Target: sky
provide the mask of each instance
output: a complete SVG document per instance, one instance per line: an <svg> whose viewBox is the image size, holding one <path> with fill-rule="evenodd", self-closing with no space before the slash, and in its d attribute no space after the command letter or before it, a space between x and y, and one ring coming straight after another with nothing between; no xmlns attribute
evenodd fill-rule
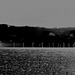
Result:
<svg viewBox="0 0 75 75"><path fill-rule="evenodd" d="M4 23L5 25L5 23L8 24L20 26L22 25L37 26L45 27L49 28L49 27L51 28L56 27L60 28L58 27L75 27L75 0L0 0L0 24Z"/></svg>

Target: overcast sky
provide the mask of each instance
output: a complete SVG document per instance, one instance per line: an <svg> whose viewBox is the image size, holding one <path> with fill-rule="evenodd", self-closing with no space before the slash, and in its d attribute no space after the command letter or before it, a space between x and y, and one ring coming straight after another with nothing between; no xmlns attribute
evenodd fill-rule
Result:
<svg viewBox="0 0 75 75"><path fill-rule="evenodd" d="M75 27L75 0L0 0L0 23L4 23L16 25L28 25L48 27Z"/></svg>

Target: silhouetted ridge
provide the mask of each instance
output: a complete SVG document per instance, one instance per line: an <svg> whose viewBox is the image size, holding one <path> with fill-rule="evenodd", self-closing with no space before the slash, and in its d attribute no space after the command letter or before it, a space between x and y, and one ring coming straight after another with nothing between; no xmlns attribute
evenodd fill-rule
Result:
<svg viewBox="0 0 75 75"><path fill-rule="evenodd" d="M0 24L0 33L1 37L0 35L1 46L4 46L2 45L7 46L17 46L32 47L74 47L75 45L74 41L75 43L75 28L52 28L38 27L23 26L16 26L4 24Z"/></svg>

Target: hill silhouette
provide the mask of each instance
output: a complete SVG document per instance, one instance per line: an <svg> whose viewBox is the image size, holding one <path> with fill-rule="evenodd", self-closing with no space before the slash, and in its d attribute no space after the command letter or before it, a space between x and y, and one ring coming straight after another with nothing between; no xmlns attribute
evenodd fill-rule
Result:
<svg viewBox="0 0 75 75"><path fill-rule="evenodd" d="M33 27L29 26L17 26L4 24L0 24L0 33L1 37L0 35L0 41L7 44L8 42L9 44L12 43L13 44L14 43L18 46L23 46L23 42L24 43L24 47L30 47L34 46L35 47L43 47L41 46L46 47L50 47L48 46L53 47L54 46L55 47L59 47L57 46L62 47L63 47L63 44L65 44L65 47L69 47L67 46L73 47L74 46L75 38L75 28L74 27L72 28L73 27L63 28L51 28L39 27L35 27L31 26ZM18 44L20 45L17 45Z"/></svg>

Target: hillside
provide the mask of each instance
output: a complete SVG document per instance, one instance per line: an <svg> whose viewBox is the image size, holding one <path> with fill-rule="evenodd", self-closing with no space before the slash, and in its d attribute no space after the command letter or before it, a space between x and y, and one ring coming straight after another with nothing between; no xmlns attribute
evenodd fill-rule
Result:
<svg viewBox="0 0 75 75"><path fill-rule="evenodd" d="M42 42L44 46L49 46L49 42L52 47L52 43L55 43L55 47L57 47L58 43L62 45L60 46L62 46L63 41L67 47L66 43L67 45L68 41L71 45L71 47L74 43L75 33L75 28L70 27L68 28L52 28L38 27L24 26L17 26L4 24L0 24L0 36L1 34L0 40L1 42L10 43L14 43L12 42L17 43L21 43L19 44L24 43L25 46L31 47L32 46L32 42L35 43L35 47L38 47L40 43L40 46L42 46Z"/></svg>

